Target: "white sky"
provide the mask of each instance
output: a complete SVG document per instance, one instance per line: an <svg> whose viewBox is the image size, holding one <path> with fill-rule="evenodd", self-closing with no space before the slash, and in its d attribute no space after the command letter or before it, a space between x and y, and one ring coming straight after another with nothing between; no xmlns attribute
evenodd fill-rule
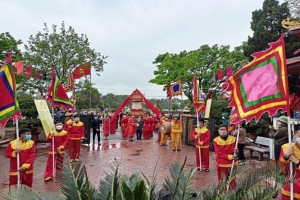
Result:
<svg viewBox="0 0 300 200"><path fill-rule="evenodd" d="M69 0L27 0L23 1L17 0L0 0L0 7L2 11L0 15L0 32L9 32L17 39L27 42L30 35L42 31L43 23L47 23L49 28L53 24L60 25L63 20L67 26L72 26L77 33L87 33L92 48L104 55L109 56L101 76L92 76L92 81L102 94L112 93L119 94L130 94L136 87L149 98L162 98L166 96L161 87L148 82L154 77L153 72L156 68L152 63L158 55L166 52L177 53L184 50L193 50L205 44L214 45L212 44L236 46L247 40L248 35L252 35L250 24L252 12L257 9L261 9L263 0L150 0Z"/></svg>

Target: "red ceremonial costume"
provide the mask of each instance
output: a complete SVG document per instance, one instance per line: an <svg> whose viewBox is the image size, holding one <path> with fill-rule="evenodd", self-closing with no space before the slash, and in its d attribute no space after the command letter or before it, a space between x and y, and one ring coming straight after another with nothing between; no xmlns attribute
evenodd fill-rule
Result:
<svg viewBox="0 0 300 200"><path fill-rule="evenodd" d="M34 141L30 140L23 142L19 139L20 153L19 151L20 161L20 167L22 167L26 168L26 170L22 172L20 172L20 183L32 188L33 174L33 164L35 156L35 145ZM10 174L9 182L9 186L16 185L18 180L18 179L17 156L15 150L17 147L17 140L12 140L9 144L6 150L5 156L10 159L10 165L9 176Z"/></svg>
<svg viewBox="0 0 300 200"><path fill-rule="evenodd" d="M153 132L155 127L155 123L154 118L150 117L149 119L150 123L149 121L150 125L149 138L152 138L153 136Z"/></svg>
<svg viewBox="0 0 300 200"><path fill-rule="evenodd" d="M128 117L122 117L121 122L122 137L124 139L126 139L128 137L127 134L126 129L128 125Z"/></svg>
<svg viewBox="0 0 300 200"><path fill-rule="evenodd" d="M166 145L168 139L168 135L164 134L162 134L159 130L159 135L161 135L160 141L160 145ZM166 117L162 116L159 122L159 126L160 125L166 122L165 118Z"/></svg>
<svg viewBox="0 0 300 200"><path fill-rule="evenodd" d="M135 123L136 125L136 120L134 118L130 117L128 119L128 125L126 129L126 133L128 134L129 138L133 138L135 135L136 128Z"/></svg>
<svg viewBox="0 0 300 200"><path fill-rule="evenodd" d="M62 166L65 152L65 147L69 141L70 137L70 136L67 131L63 130L59 132L58 133L55 129L54 134L54 152L55 156L54 157L56 165L56 170L57 172L62 171L61 166ZM53 153L52 136L50 132L46 140L51 143L49 150L49 154L48 158L45 172L44 177L45 179L49 179L53 178ZM58 152L57 148L61 147L61 151Z"/></svg>
<svg viewBox="0 0 300 200"><path fill-rule="evenodd" d="M284 172L287 173L286 179L287 183L286 184L282 189L282 200L290 200L290 184L288 183L290 176L290 172L289 168L290 166L290 162L289 160L285 160L283 157L284 152L289 148L289 143L282 145L280 157L279 162L280 166L282 167ZM294 163L293 165L293 170L294 174L293 178L297 181L293 183L293 189L294 199L300 200L300 165L297 169ZM292 143L292 145L294 148L294 154L293 154L300 162L300 150L296 144L297 143Z"/></svg>
<svg viewBox="0 0 300 200"><path fill-rule="evenodd" d="M106 138L109 136L110 130L111 127L109 126L111 125L110 122L110 118L104 118L103 121L103 133Z"/></svg>
<svg viewBox="0 0 300 200"><path fill-rule="evenodd" d="M69 125L69 132L70 136L69 145L69 155L71 155L71 162L75 160L76 161L78 161L80 153L81 143L81 139L82 141L85 137L85 130L84 125L80 120L78 123L74 122L72 126L72 124Z"/></svg>
<svg viewBox="0 0 300 200"><path fill-rule="evenodd" d="M216 154L217 170L218 174L218 178L219 182L221 180L223 176L229 176L230 170L232 163L234 152L235 145L236 141L236 138L232 136L228 135L227 139L225 140L223 139L219 136L214 139L213 143ZM236 187L235 186L235 180L233 180L230 184L230 188ZM235 159L235 165L237 165L237 159Z"/></svg>
<svg viewBox="0 0 300 200"><path fill-rule="evenodd" d="M201 162L202 166L200 166L204 169L208 169L209 167L209 147L210 131L205 127L200 127L202 128L197 128L193 131L192 136L193 137L195 141L194 142L196 149L196 167L199 168L200 168L199 152L199 148L200 146L201 154ZM199 145L198 138L198 133L199 131L200 139L200 143Z"/></svg>
<svg viewBox="0 0 300 200"><path fill-rule="evenodd" d="M148 117L144 119L144 129L143 131L144 139L150 139L151 135L152 127L152 119Z"/></svg>

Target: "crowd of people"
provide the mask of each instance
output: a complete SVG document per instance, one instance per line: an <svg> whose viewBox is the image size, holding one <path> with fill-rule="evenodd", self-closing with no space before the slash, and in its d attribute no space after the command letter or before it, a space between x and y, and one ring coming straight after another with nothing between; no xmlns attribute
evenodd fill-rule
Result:
<svg viewBox="0 0 300 200"><path fill-rule="evenodd" d="M49 150L49 155L46 166L44 177L45 182L52 180L54 175L53 170L57 173L61 171L66 147L68 144L68 151L71 163L79 161L81 144L85 136L85 132L84 123L80 121L80 116L76 114L70 116L70 119L65 123L59 120L55 122L55 130L49 133L46 140L51 144ZM168 115L152 116L148 114L138 116L134 115L123 114L120 122L123 141L128 138L131 142L136 135L137 140L145 139L146 140L153 137L153 131L158 129L163 123L170 122L170 133L166 134L159 131L158 141L161 146L166 146L169 137L173 151L181 151L182 125L182 121L180 115ZM245 145L246 131L244 124L240 124L239 132L228 133L228 129L227 116L222 114L224 123L218 126L218 136L213 139L213 146L215 151L218 180L221 180L224 176L228 177L232 166L236 166L238 162L245 163L245 158L243 149ZM9 186L17 184L18 178L17 179L18 171L20 174L20 183L32 188L33 170L33 164L35 156L35 144L31 139L31 129L23 129L19 131L19 147L18 149L16 139L9 143L5 155L6 157L10 158ZM270 136L275 139L275 160L283 169L288 175L290 162L294 163L295 180L300 179L300 126L295 126L294 142L291 148L289 147L288 140L287 119L284 115L278 119L279 125L279 129L271 128ZM209 172L209 165L210 155L209 151L211 134L209 129L205 125L205 120L200 118L197 123L197 128L194 129L191 136L194 139L196 164L197 169L205 172ZM105 121L100 116L94 115L91 121L91 127L93 130L93 142L95 142L95 136L98 136L98 143L100 146L100 136L101 122L105 130ZM290 189L288 184L282 191L282 197L288 199ZM300 181L294 183L294 191L300 191ZM18 153L20 157L20 166L18 169L16 157ZM235 188L235 179L230 184L230 188ZM239 133L239 141L236 140L237 133Z"/></svg>

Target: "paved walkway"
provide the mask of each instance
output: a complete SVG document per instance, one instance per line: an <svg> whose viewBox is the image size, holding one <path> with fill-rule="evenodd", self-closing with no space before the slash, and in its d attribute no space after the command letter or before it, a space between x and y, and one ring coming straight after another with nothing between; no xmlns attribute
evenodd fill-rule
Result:
<svg viewBox="0 0 300 200"><path fill-rule="evenodd" d="M182 152L174 152L171 150L170 141L168 141L169 146L165 147L159 146L155 138L151 140L136 140L132 142L125 140L101 140L101 146L91 144L90 146L84 145L82 146L81 159L86 166L89 177L92 183L98 188L99 180L105 176L105 172L110 172L113 164L115 160L120 161L120 173L132 175L131 174L139 170L148 176L152 175L155 164L158 162L156 173L157 173L157 181L160 186L163 183L165 178L169 175L169 166L174 160L182 164L186 155L187 157L187 168L195 167L195 149L191 146L182 145ZM37 153L34 165L34 174L33 189L34 189L40 192L55 192L59 191L59 184L52 182L44 183L44 178L43 178L48 152L49 144L38 143L37 148ZM210 172L203 172L197 171L195 178L195 187L199 189L203 188L205 185L213 183L217 181L217 174L215 164L215 153L210 151ZM8 182L9 160L4 155L6 146L0 146L0 164L1 168L0 173L0 192L6 193L8 190ZM251 159L246 162L253 166L259 166L269 161L266 158L265 161L258 161L255 159ZM121 133L117 132L114 138L121 138Z"/></svg>

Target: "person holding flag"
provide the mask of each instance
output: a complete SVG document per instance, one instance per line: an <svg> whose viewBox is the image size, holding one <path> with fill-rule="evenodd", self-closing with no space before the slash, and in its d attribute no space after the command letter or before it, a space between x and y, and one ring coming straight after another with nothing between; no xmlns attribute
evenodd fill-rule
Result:
<svg viewBox="0 0 300 200"><path fill-rule="evenodd" d="M9 187L18 184L18 171L20 174L20 184L23 184L31 188L32 188L33 178L33 165L35 157L36 150L34 141L31 140L31 130L27 128L20 130L18 134L19 134L19 147L17 147L17 139L14 140L9 143L7 148L6 151L5 156L10 159L9 182ZM20 167L16 166L18 165L17 156L21 157L19 163Z"/></svg>
<svg viewBox="0 0 300 200"><path fill-rule="evenodd" d="M60 121L56 121L55 124L55 129L54 131L49 133L46 139L47 142L51 143L49 150L49 154L46 166L44 177L44 181L47 182L53 179L53 171L55 167L56 171L57 172L63 171L62 170L63 160L64 160L65 148L68 142L69 142L70 136L66 130L63 130L63 123ZM53 155L54 153L54 159L56 164L57 165L53 166ZM52 137L54 137L54 149L53 151Z"/></svg>
<svg viewBox="0 0 300 200"><path fill-rule="evenodd" d="M210 132L204 125L204 119L199 119L199 128L197 128L193 131L192 135L192 139L193 137L195 141L194 143L196 148L196 166L198 169L199 170L203 169L205 172L209 172L209 148ZM199 151L199 148L201 148L201 151ZM201 161L201 166L200 163L200 159ZM200 154L199 152L201 152L201 156Z"/></svg>
<svg viewBox="0 0 300 200"><path fill-rule="evenodd" d="M290 148L289 143L282 145L280 156L279 163L283 170L287 175L287 179L285 180L289 180L290 175L289 164L292 163L294 171L294 172L293 176L295 181L293 184L294 193L293 191L294 199L300 199L300 125L295 126L294 142L293 142L291 147ZM290 192L290 185L288 184L282 188L282 200L289 200L291 195Z"/></svg>
<svg viewBox="0 0 300 200"><path fill-rule="evenodd" d="M237 157L235 153L236 151L237 153L237 149L235 149L236 142L236 138L232 136L228 135L227 130L228 130L226 125L222 124L218 127L219 136L214 139L213 144L216 154L216 162L217 166L218 180L220 181L223 177L224 176L229 177L230 173L229 174L233 159L235 166L237 163ZM230 188L234 188L235 186L235 180L233 180L230 184Z"/></svg>

